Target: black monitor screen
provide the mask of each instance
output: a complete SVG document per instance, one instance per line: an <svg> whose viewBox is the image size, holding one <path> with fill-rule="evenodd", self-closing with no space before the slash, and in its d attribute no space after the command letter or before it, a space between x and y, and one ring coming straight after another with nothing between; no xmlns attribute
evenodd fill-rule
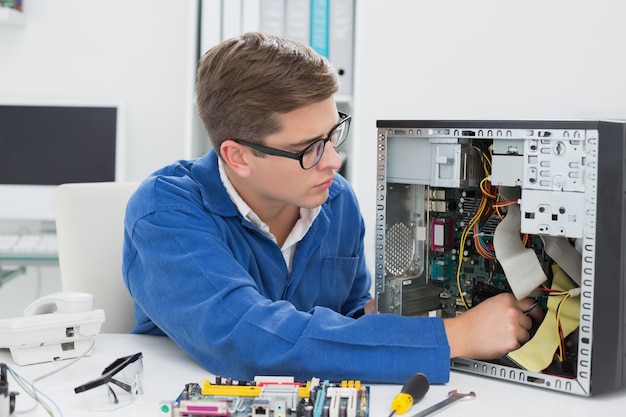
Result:
<svg viewBox="0 0 626 417"><path fill-rule="evenodd" d="M0 105L0 184L31 185L56 185L72 182L91 182L114 181L116 172L117 107L64 106Z"/></svg>

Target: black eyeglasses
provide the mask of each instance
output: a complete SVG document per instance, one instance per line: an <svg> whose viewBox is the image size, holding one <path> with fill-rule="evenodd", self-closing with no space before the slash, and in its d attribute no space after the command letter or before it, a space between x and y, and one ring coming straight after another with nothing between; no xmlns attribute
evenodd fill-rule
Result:
<svg viewBox="0 0 626 417"><path fill-rule="evenodd" d="M142 353L140 352L135 354L117 359L103 370L101 376L73 389L75 393L80 394L82 393L89 409L95 411L110 410L122 407L133 401L136 395L142 393L141 373L143 368L142 363Z"/></svg>
<svg viewBox="0 0 626 417"><path fill-rule="evenodd" d="M294 159L299 161L302 168L307 170L315 166L321 160L325 147L326 143L330 141L334 148L338 147L344 142L347 137L351 120L351 116L341 112L338 112L341 120L332 128L326 138L316 140L310 144L303 150L297 153L293 153L239 139L232 139L233 141L269 155L279 156Z"/></svg>

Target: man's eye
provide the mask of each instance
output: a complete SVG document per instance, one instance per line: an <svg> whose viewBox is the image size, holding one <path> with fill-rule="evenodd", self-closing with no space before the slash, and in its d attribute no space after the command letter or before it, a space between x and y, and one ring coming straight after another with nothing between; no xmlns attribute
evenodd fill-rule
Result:
<svg viewBox="0 0 626 417"><path fill-rule="evenodd" d="M319 142L318 143L317 141L312 143L308 146L302 151L301 152L308 154L309 154L315 151Z"/></svg>

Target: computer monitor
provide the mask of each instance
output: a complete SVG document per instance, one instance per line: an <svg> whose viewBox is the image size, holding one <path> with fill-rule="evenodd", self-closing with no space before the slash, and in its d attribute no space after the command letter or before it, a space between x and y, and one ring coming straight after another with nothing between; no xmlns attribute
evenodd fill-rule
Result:
<svg viewBox="0 0 626 417"><path fill-rule="evenodd" d="M52 100L27 101L0 99L0 220L20 220L53 221L55 217L54 208L54 189L61 183L119 181L124 179L123 111L120 103Z"/></svg>
<svg viewBox="0 0 626 417"><path fill-rule="evenodd" d="M451 362L452 369L587 397L626 386L626 269L623 262L626 251L626 121L474 120L379 120L377 136L376 256L375 277L377 311L410 316L428 314L452 319L497 293L511 292L518 298L535 297L538 308L545 310L545 319L533 327L530 342L500 358L488 361L454 358Z"/></svg>

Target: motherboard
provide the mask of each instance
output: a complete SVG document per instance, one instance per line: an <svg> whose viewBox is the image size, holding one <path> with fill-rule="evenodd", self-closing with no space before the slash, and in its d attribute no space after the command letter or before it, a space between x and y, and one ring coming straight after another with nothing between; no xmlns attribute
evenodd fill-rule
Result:
<svg viewBox="0 0 626 417"><path fill-rule="evenodd" d="M343 381L336 383L315 378L305 382L294 381L293 377L275 377L271 376L257 377L252 381L235 381L217 376L213 382L206 380L202 383L187 383L175 401L162 401L160 405L160 415L169 417L190 416L235 417L369 417L369 387L357 381Z"/></svg>

